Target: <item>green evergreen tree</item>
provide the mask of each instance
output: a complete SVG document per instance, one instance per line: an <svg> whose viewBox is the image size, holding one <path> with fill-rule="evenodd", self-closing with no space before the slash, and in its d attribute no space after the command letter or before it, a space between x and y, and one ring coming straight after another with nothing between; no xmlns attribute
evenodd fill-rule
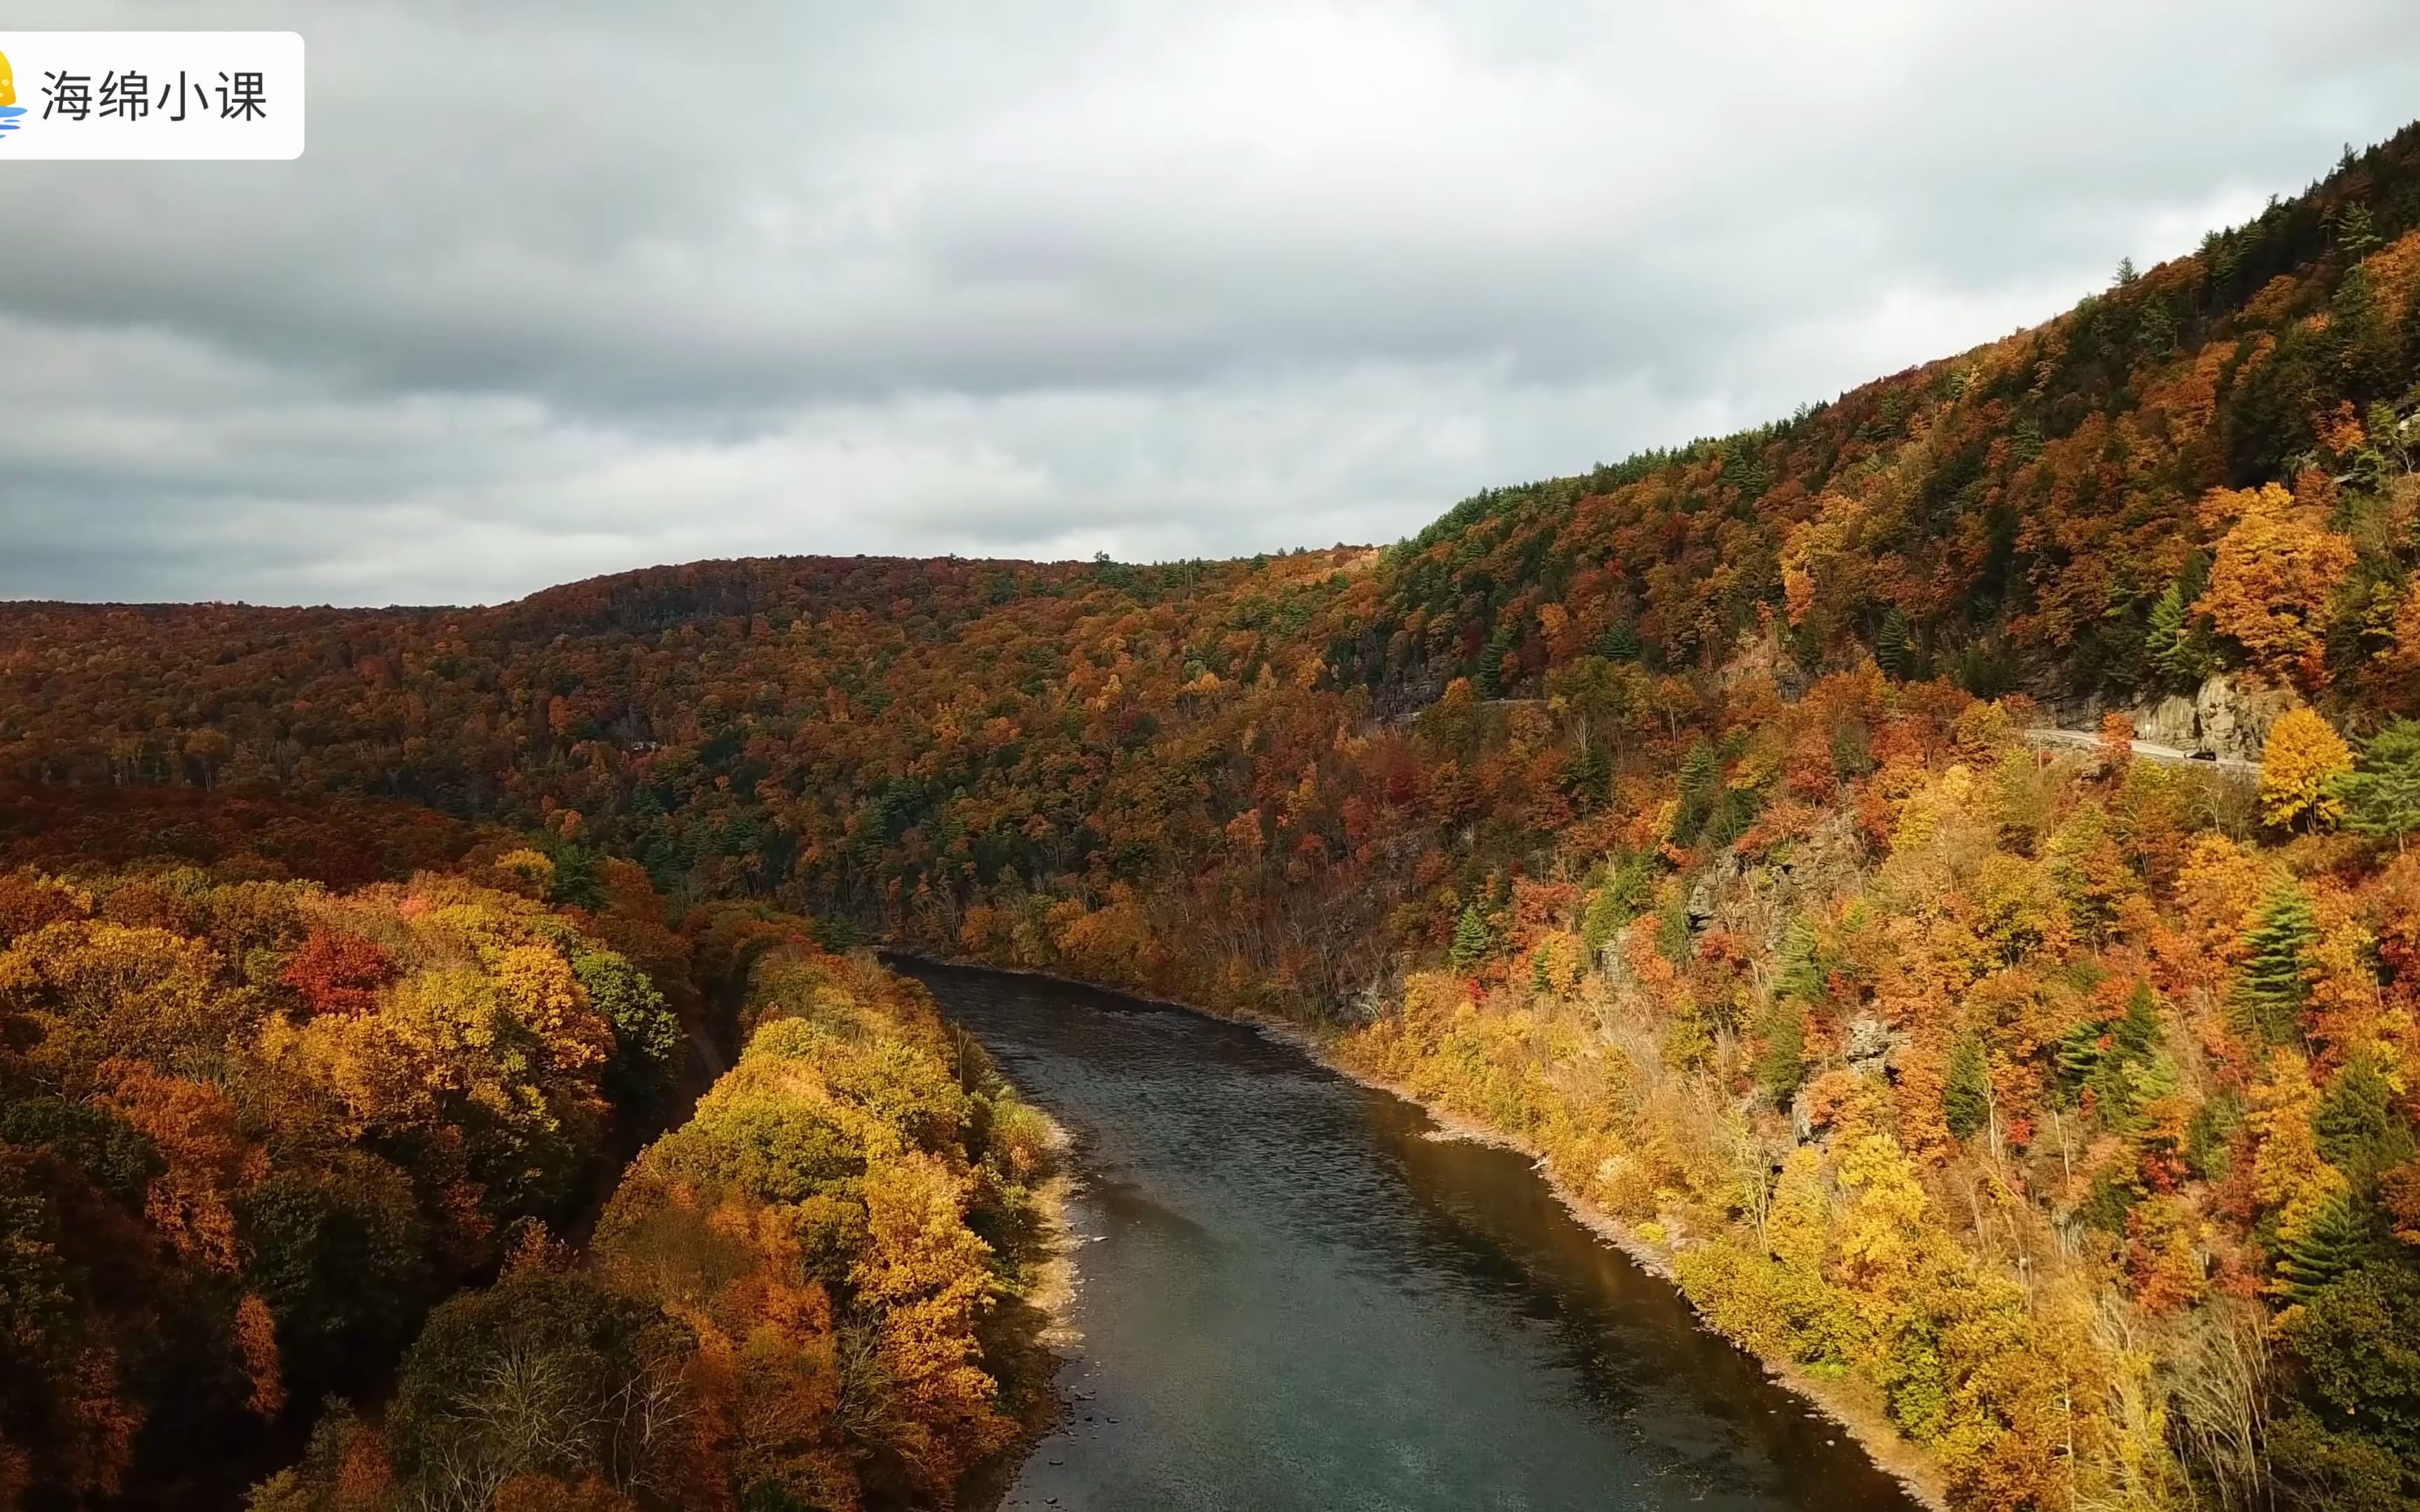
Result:
<svg viewBox="0 0 2420 1512"><path fill-rule="evenodd" d="M1498 626L1490 639L1482 654L1477 682L1478 689L1483 697L1493 699L1505 697L1508 689L1507 670L1513 657L1514 633L1510 624Z"/></svg>
<svg viewBox="0 0 2420 1512"><path fill-rule="evenodd" d="M1644 911L1652 899L1652 875L1650 864L1644 856L1633 856L1609 869L1584 911L1581 925L1582 946L1592 962L1615 933Z"/></svg>
<svg viewBox="0 0 2420 1512"><path fill-rule="evenodd" d="M2120 1094L2111 1105L2109 1126L2130 1134L2143 1132L2145 1110L2178 1092L2180 1078L2175 1063L2164 1054L2154 1054L2146 1059L2126 1061Z"/></svg>
<svg viewBox="0 0 2420 1512"><path fill-rule="evenodd" d="M2071 1027L2061 1038L2056 1051L2061 1090L2071 1104L2084 1088L2091 1089L2100 1115L2114 1128L2125 1125L2135 1095L2129 1069L2144 1067L2159 1057L2162 1031L2157 1000L2148 983L2137 982L2123 1010L2114 1020L2089 1019Z"/></svg>
<svg viewBox="0 0 2420 1512"><path fill-rule="evenodd" d="M593 911L603 911L609 901L601 881L602 854L586 845L556 839L548 841L543 848L554 867L546 902L557 906L574 906Z"/></svg>
<svg viewBox="0 0 2420 1512"><path fill-rule="evenodd" d="M1793 921L1784 937L1778 954L1776 986L1776 994L1810 1004L1820 1000L1825 993L1827 973L1822 957L1821 941L1811 922L1803 918Z"/></svg>
<svg viewBox="0 0 2420 1512"><path fill-rule="evenodd" d="M2231 1166L2233 1139L2242 1125L2242 1109L2232 1094L2223 1090L2212 1095L2195 1111L2186 1130L2184 1151L2191 1172L2211 1182L2224 1181Z"/></svg>
<svg viewBox="0 0 2420 1512"><path fill-rule="evenodd" d="M2346 207L2336 221L2336 239L2338 247L2350 257L2361 257L2382 244L2382 238L2376 232L2373 213L2366 204L2355 202Z"/></svg>
<svg viewBox="0 0 2420 1512"><path fill-rule="evenodd" d="M2095 1026L2102 1031L2093 1042L2090 1065L2083 1080L2093 1091L2095 1110L2106 1127L2125 1131L2143 1099L2139 1084L2147 1070L2163 1059L2159 1055L2161 1033L2157 1001L2148 983L2138 982L2130 994L2124 1010L2116 1019Z"/></svg>
<svg viewBox="0 0 2420 1512"><path fill-rule="evenodd" d="M2398 333L2400 349L2407 354L2420 354L2420 300L2407 299L2403 312L2400 330ZM2373 440L2383 440L2384 438L2374 435Z"/></svg>
<svg viewBox="0 0 2420 1512"><path fill-rule="evenodd" d="M2210 671L2211 658L2191 621L2190 612L2194 596L2182 579L2171 582L2151 607L2145 644L2146 657L2161 684L2170 690L2182 692L2197 687Z"/></svg>
<svg viewBox="0 0 2420 1512"><path fill-rule="evenodd" d="M2277 1268L2294 1299L2304 1302L2360 1265L2373 1252L2375 1238L2365 1211L2343 1190L2330 1193L2311 1220L2293 1233L2281 1237Z"/></svg>
<svg viewBox="0 0 2420 1512"><path fill-rule="evenodd" d="M2057 1053L2061 1088L2067 1102L2071 1105L2077 1095L2097 1074L2106 1056L2104 1028L2099 1022L2088 1020L2073 1026L2062 1036Z"/></svg>
<svg viewBox="0 0 2420 1512"><path fill-rule="evenodd" d="M2250 957L2239 970L2233 993L2239 1029L2274 1045L2300 1041L2302 1012L2307 1002L2313 968L2311 957L2320 938L2312 902L2303 889L2289 882L2280 884L2265 901L2257 923L2244 939Z"/></svg>
<svg viewBox="0 0 2420 1512"><path fill-rule="evenodd" d="M1915 655L1911 626L1904 613L1894 605L1886 613L1876 638L1874 652L1877 664L1886 673L1896 678L1907 676L1912 668Z"/></svg>
<svg viewBox="0 0 2420 1512"><path fill-rule="evenodd" d="M1642 655L1642 646L1635 625L1627 619L1617 621L1607 627L1600 640L1600 651L1606 659L1618 662L1637 662Z"/></svg>
<svg viewBox="0 0 2420 1512"><path fill-rule="evenodd" d="M2149 615L2145 641L2146 658L2164 682L2175 683L2169 665L2185 635L2187 609L2180 585L2172 581L2154 602Z"/></svg>
<svg viewBox="0 0 2420 1512"><path fill-rule="evenodd" d="M2350 491L2375 497L2385 493L2398 471L2396 464L2376 445L2364 445L2353 455L2342 482ZM2390 592L2389 585L2381 584L2378 591Z"/></svg>
<svg viewBox="0 0 2420 1512"><path fill-rule="evenodd" d="M2357 267L2345 273L2332 300L2327 335L2335 349L2342 392L2357 403L2399 393L2401 343L2397 332L2388 320L2366 270Z"/></svg>
<svg viewBox="0 0 2420 1512"><path fill-rule="evenodd" d="M1684 900L1676 895L1658 915L1656 944L1659 953L1676 966L1685 966L1692 957L1694 937Z"/></svg>
<svg viewBox="0 0 2420 1512"><path fill-rule="evenodd" d="M2135 344L2138 356L2154 360L2166 359L2178 351L2179 336L2176 319L2165 300L2154 299L2146 302L2136 326Z"/></svg>
<svg viewBox="0 0 2420 1512"><path fill-rule="evenodd" d="M1953 1136L1962 1140L1970 1137L1985 1125L1991 1109L1987 1055L1980 1037L1971 1032L1961 1034L1951 1056L1943 1099L1944 1118Z"/></svg>
<svg viewBox="0 0 2420 1512"><path fill-rule="evenodd" d="M2345 803L2344 825L2356 832L2381 839L2394 839L2399 851L2406 846L2410 833L2420 828L2420 722L2397 718L2362 745L2354 770L2336 779L2334 791Z"/></svg>
<svg viewBox="0 0 2420 1512"><path fill-rule="evenodd" d="M1773 1107L1783 1110L1789 1106L1805 1075L1804 1014L1797 1003L1784 998L1772 1005L1761 1026L1764 1045L1754 1065L1754 1075L1759 1088Z"/></svg>
<svg viewBox="0 0 2420 1512"><path fill-rule="evenodd" d="M2124 1011L2112 1026L2111 1033L2114 1047L2120 1056L2136 1060L2148 1059L2157 1049L2161 1039L2161 1026L2157 1000L2149 983L2138 981L2130 993Z"/></svg>
<svg viewBox="0 0 2420 1512"><path fill-rule="evenodd" d="M1675 844L1687 845L1695 840L1709 819L1721 784L1720 762L1713 744L1700 738L1686 755L1678 777L1678 802L1668 837Z"/></svg>
<svg viewBox="0 0 2420 1512"><path fill-rule="evenodd" d="M2322 1156L2351 1180L2358 1189L2366 1190L2376 1176L2412 1158L2416 1149L2412 1127L2394 1107L2394 1088L2369 1053L2355 1054L2333 1077L2311 1119Z"/></svg>
<svg viewBox="0 0 2420 1512"><path fill-rule="evenodd" d="M1495 942L1489 920L1478 903L1473 901L1463 912L1455 929L1450 951L1450 963L1456 971L1469 971L1489 956L1494 949Z"/></svg>

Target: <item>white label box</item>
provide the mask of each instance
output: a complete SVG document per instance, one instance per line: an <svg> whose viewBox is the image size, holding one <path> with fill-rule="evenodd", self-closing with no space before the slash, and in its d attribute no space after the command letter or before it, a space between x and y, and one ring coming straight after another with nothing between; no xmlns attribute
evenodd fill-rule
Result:
<svg viewBox="0 0 2420 1512"><path fill-rule="evenodd" d="M305 139L305 45L296 32L0 32L0 175L11 160L291 160L302 156Z"/></svg>

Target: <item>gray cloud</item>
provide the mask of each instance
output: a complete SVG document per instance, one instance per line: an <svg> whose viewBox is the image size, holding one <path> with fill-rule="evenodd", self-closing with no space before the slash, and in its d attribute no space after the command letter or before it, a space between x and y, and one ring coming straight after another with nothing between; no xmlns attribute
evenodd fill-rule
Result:
<svg viewBox="0 0 2420 1512"><path fill-rule="evenodd" d="M564 579L664 560L783 550L1187 556L1406 534L1462 494L1749 423L2047 316L2103 280L2121 254L2154 262L2324 171L2339 146L2386 135L2420 98L2420 12L2393 0L1947 8L1925 0L1578 7L1566 4L722 5L703 21L628 4L35 2L14 26L292 26L311 45L311 149L298 164L0 164L0 594L359 602L501 599Z"/></svg>

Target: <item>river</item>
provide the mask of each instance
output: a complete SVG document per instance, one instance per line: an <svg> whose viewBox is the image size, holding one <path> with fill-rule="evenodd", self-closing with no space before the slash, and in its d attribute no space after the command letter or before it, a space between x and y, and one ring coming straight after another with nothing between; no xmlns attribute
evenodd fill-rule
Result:
<svg viewBox="0 0 2420 1512"><path fill-rule="evenodd" d="M1007 1076L1074 1133L1077 1351L1058 1380L1070 1414L1026 1462L1004 1505L1065 1512L1466 1512L1580 1508L1907 1512L1916 1504L1833 1424L1767 1379L1756 1363L1699 1326L1677 1292L1581 1226L1520 1154L1439 1134L1417 1106L1353 1082L1244 1026L1046 980L901 960L989 1050Z"/></svg>

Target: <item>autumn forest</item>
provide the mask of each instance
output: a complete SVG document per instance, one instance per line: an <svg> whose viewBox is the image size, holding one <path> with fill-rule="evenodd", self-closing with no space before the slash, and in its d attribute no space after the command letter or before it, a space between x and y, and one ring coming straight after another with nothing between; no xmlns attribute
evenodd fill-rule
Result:
<svg viewBox="0 0 2420 1512"><path fill-rule="evenodd" d="M1334 1063L1517 1140L1674 1277L1704 1319L1914 1458L1923 1486L1958 1512L2420 1508L2420 126L2170 263L2134 270L2056 319L1747 431L1467 500L1400 545L1156 564L783 557L651 568L473 610L0 604L0 1509L247 1507L256 1512L886 1509L969 1504L1050 1411L1032 1299L1047 1257L1053 1131L874 945L1120 986L1305 1029Z"/></svg>

